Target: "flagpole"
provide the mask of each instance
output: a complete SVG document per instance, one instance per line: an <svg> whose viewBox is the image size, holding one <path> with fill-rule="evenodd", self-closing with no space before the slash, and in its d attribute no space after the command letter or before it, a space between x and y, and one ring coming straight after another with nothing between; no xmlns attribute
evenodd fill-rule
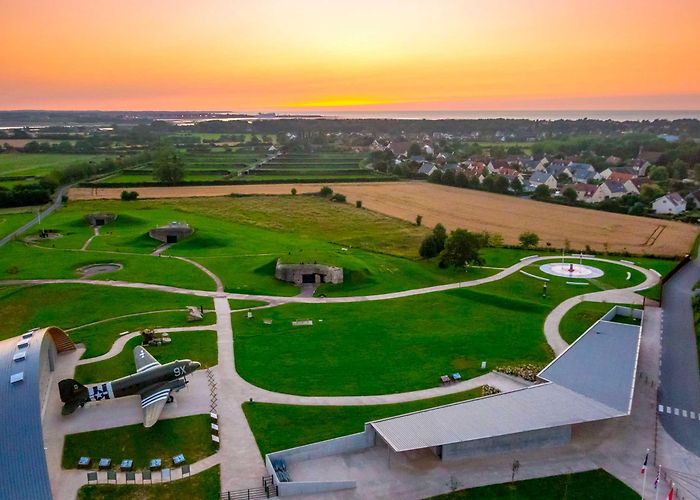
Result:
<svg viewBox="0 0 700 500"><path fill-rule="evenodd" d="M643 475L643 484L642 495L641 499L644 500L645 498L646 478L647 474L646 473L646 466L648 458L648 454L650 450L647 447L646 451L646 455L644 464Z"/></svg>
<svg viewBox="0 0 700 500"><path fill-rule="evenodd" d="M655 482L655 500L658 500L658 495L659 487L658 482ZM657 471L657 479L660 479L661 467L659 464Z"/></svg>

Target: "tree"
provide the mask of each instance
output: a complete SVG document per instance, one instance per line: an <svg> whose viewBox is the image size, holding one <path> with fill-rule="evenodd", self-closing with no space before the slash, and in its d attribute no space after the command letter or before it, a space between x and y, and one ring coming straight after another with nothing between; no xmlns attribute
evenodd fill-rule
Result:
<svg viewBox="0 0 700 500"><path fill-rule="evenodd" d="M333 189L328 186L324 186L320 189L319 194L324 197L328 197L333 194Z"/></svg>
<svg viewBox="0 0 700 500"><path fill-rule="evenodd" d="M657 185L652 183L648 183L642 185L640 189L640 196L643 202L650 203L664 194L664 191Z"/></svg>
<svg viewBox="0 0 700 500"><path fill-rule="evenodd" d="M356 208L362 208L362 200L356 200Z"/></svg>
<svg viewBox="0 0 700 500"><path fill-rule="evenodd" d="M133 191L130 192L125 190L121 192L121 200L124 201L133 201L137 199L140 193Z"/></svg>
<svg viewBox="0 0 700 500"><path fill-rule="evenodd" d="M413 156L419 156L423 153L421 147L418 143L412 142L407 151L407 155L410 157Z"/></svg>
<svg viewBox="0 0 700 500"><path fill-rule="evenodd" d="M507 178L501 175L497 175L494 180L493 191L497 193L506 194L509 188L509 182Z"/></svg>
<svg viewBox="0 0 700 500"><path fill-rule="evenodd" d="M417 215L415 220L416 226L421 226L422 222L422 215Z"/></svg>
<svg viewBox="0 0 700 500"><path fill-rule="evenodd" d="M628 214L633 215L644 215L646 210L644 204L641 202L636 202L635 204L628 209Z"/></svg>
<svg viewBox="0 0 700 500"><path fill-rule="evenodd" d="M539 184L535 189L533 193L532 198L538 200L545 200L550 198L551 196L550 190L548 186L544 184Z"/></svg>
<svg viewBox="0 0 700 500"><path fill-rule="evenodd" d="M442 266L451 266L460 267L468 265L483 265L484 261L479 252L482 246L482 238L475 233L470 232L464 229L456 229L450 233L449 237L445 243L445 247L442 253L440 264Z"/></svg>
<svg viewBox="0 0 700 500"><path fill-rule="evenodd" d="M424 238L420 246L419 251L420 256L426 259L432 258L439 255L440 251L438 247L437 239L436 239L434 234L431 233Z"/></svg>
<svg viewBox="0 0 700 500"><path fill-rule="evenodd" d="M694 169L694 180L697 182L695 183L700 182L700 162L699 164L695 164Z"/></svg>
<svg viewBox="0 0 700 500"><path fill-rule="evenodd" d="M671 177L678 179L684 179L688 177L688 164L684 161L680 159L676 159L670 166L668 169Z"/></svg>
<svg viewBox="0 0 700 500"><path fill-rule="evenodd" d="M184 164L181 157L172 146L163 146L156 151L153 160L153 175L158 181L168 183L175 183L180 182L184 179L185 173Z"/></svg>
<svg viewBox="0 0 700 500"><path fill-rule="evenodd" d="M539 236L533 232L524 232L519 235L519 240L523 248L529 248L537 246L540 240Z"/></svg>
<svg viewBox="0 0 700 500"><path fill-rule="evenodd" d="M445 245L445 243L448 237L447 232L444 226L440 223L437 223L433 230L433 234L436 238L438 242L439 247L439 251L442 251Z"/></svg>
<svg viewBox="0 0 700 500"><path fill-rule="evenodd" d="M335 193L330 199L331 201L341 203L345 203L346 201L346 196L340 193Z"/></svg>
<svg viewBox="0 0 700 500"><path fill-rule="evenodd" d="M577 199L577 194L575 189L571 187L566 187L562 193L562 196L570 203L575 203Z"/></svg>
<svg viewBox="0 0 700 500"><path fill-rule="evenodd" d="M515 194L519 194L522 192L523 186L521 181L516 177L514 177L510 182L510 188Z"/></svg>
<svg viewBox="0 0 700 500"><path fill-rule="evenodd" d="M291 189L291 193L294 197L297 193L297 189L296 188L293 188Z"/></svg>
<svg viewBox="0 0 700 500"><path fill-rule="evenodd" d="M667 180L669 176L668 169L664 166L655 166L650 169L649 177L651 180L658 181L663 181Z"/></svg>

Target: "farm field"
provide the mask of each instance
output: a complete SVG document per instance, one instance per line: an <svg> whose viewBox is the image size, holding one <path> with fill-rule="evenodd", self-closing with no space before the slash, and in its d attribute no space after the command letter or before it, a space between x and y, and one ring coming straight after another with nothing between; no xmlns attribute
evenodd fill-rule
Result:
<svg viewBox="0 0 700 500"><path fill-rule="evenodd" d="M168 458L183 452L189 462L193 463L216 452L210 438L209 415L195 415L191 416L158 421L152 428L145 428L140 424L116 428L66 435L61 467L68 469L75 469L80 456L99 457L111 457L116 464L127 457L133 460L134 469L146 469L150 460L155 457L161 457L166 463ZM148 442L148 447L142 444Z"/></svg>
<svg viewBox="0 0 700 500"><path fill-rule="evenodd" d="M288 304L260 312L251 321L242 313L233 314L233 322L237 337L235 349L237 371L249 382L268 389L303 395L354 395L379 394L417 390L439 385L439 375L458 371L467 379L485 372L479 368L481 361L487 361L487 367L528 363L541 364L549 362L553 357L543 335L544 317L561 301L581 293L581 288L565 284L568 279L551 277L546 298L542 296L542 281L517 273L496 282L433 294L381 301L338 304ZM613 264L594 262L606 274L585 288L588 292L635 285L643 281L642 273L633 272L630 280L626 280L627 268ZM271 381L268 370L258 360L275 357L275 379ZM292 326L295 320L313 320L313 326ZM525 268L535 274L536 266Z"/></svg>
<svg viewBox="0 0 700 500"><path fill-rule="evenodd" d="M584 249L587 245L597 251L603 251L607 243L609 251L627 251L634 254L647 254L677 256L688 253L698 232L696 227L676 222L618 214L574 207L560 206L502 195L414 181L386 183L328 183L333 189L346 195L350 204L361 198L364 208L412 222L418 214L423 215L423 225L430 227L441 221L448 229L462 227L477 231L484 230L501 233L506 243L516 244L519 233L528 230L536 231L543 243L549 242L556 247L564 247L567 239L573 249ZM293 186L300 193L316 192L322 186L318 184L272 185L142 188L138 190L142 198L157 198L219 196L231 194L288 194ZM70 191L71 199L118 199L122 190L99 189L95 190L77 188ZM660 224L665 226L659 237L651 244L646 243Z"/></svg>
<svg viewBox="0 0 700 500"><path fill-rule="evenodd" d="M87 485L80 488L77 496L78 500L178 500L184 498L202 500L218 500L220 496L220 475L218 465L190 477L166 483L149 485L119 485L109 484Z"/></svg>
<svg viewBox="0 0 700 500"><path fill-rule="evenodd" d="M46 175L54 170L63 168L74 164L92 161L97 161L107 157L103 155L67 154L41 153L8 153L0 155L0 178L8 176L24 176L37 177Z"/></svg>
<svg viewBox="0 0 700 500"><path fill-rule="evenodd" d="M262 456L269 453L363 431L366 422L452 403L471 399L482 396L482 387L470 390L438 397L404 403L355 406L309 406L248 402L243 403L243 411L254 435ZM307 425L313 421L317 425Z"/></svg>

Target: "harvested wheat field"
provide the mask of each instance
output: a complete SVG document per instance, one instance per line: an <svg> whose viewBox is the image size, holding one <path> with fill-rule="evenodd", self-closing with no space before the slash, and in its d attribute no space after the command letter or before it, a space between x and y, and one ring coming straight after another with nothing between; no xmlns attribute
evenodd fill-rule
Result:
<svg viewBox="0 0 700 500"><path fill-rule="evenodd" d="M516 244L520 233L533 230L540 236L542 244L550 243L556 247L562 247L568 238L572 248L583 248L587 245L595 250L628 251L634 253L668 255L681 255L688 252L698 232L696 227L682 223L551 204L479 191L436 185L418 181L409 182L328 184L335 190L346 195L349 203L362 200L364 208L411 221L419 214L423 216L423 225L432 226L439 222L449 229L460 227L475 231L485 230L500 233L507 244ZM158 198L220 196L231 194L289 194L293 187L301 194L320 190L320 184L277 184L271 185L157 187L136 188L142 198ZM68 197L73 200L92 199L117 199L120 195L122 188L73 188Z"/></svg>

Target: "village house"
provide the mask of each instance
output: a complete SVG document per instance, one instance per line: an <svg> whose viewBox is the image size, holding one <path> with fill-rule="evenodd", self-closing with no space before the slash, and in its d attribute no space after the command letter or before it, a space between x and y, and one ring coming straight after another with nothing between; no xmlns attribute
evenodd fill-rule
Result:
<svg viewBox="0 0 700 500"><path fill-rule="evenodd" d="M576 183L571 186L576 192L577 196L577 201L580 201L588 203L593 203L593 196L598 188L598 186L593 184L581 183Z"/></svg>
<svg viewBox="0 0 700 500"><path fill-rule="evenodd" d="M438 171L437 167L432 163L430 162L423 162L417 173L421 175L431 176L434 172Z"/></svg>
<svg viewBox="0 0 700 500"><path fill-rule="evenodd" d="M606 181L600 185L599 185L592 197L592 201L596 203L601 202L607 199L619 198L627 194L627 192L623 184L617 182L611 181Z"/></svg>
<svg viewBox="0 0 700 500"><path fill-rule="evenodd" d="M406 156L411 143L407 141L391 141L387 147L396 157Z"/></svg>
<svg viewBox="0 0 700 500"><path fill-rule="evenodd" d="M516 179L522 184L524 182L524 178L521 173L517 170L513 168L507 167L500 167L497 171L498 174L507 178L509 182L511 182Z"/></svg>
<svg viewBox="0 0 700 500"><path fill-rule="evenodd" d="M558 185L557 179L551 174L547 172L537 171L530 176L529 180L529 184L531 187L533 189L542 184L547 185L551 191L552 190L556 189Z"/></svg>
<svg viewBox="0 0 700 500"><path fill-rule="evenodd" d="M652 204L653 211L657 214L667 214L676 215L686 211L687 202L678 192L668 194L656 199Z"/></svg>
<svg viewBox="0 0 700 500"><path fill-rule="evenodd" d="M591 180L598 180L599 176L592 164L584 163L570 163L566 168L565 173L566 171L575 183L587 183Z"/></svg>
<svg viewBox="0 0 700 500"><path fill-rule="evenodd" d="M631 179L630 179L623 183L625 188L628 193L636 194L640 194L642 184L643 185L652 182L648 178L644 177L636 177Z"/></svg>
<svg viewBox="0 0 700 500"><path fill-rule="evenodd" d="M480 161L470 162L465 168L467 176L474 177L478 180L479 183L482 183L486 175L486 167L484 163Z"/></svg>

